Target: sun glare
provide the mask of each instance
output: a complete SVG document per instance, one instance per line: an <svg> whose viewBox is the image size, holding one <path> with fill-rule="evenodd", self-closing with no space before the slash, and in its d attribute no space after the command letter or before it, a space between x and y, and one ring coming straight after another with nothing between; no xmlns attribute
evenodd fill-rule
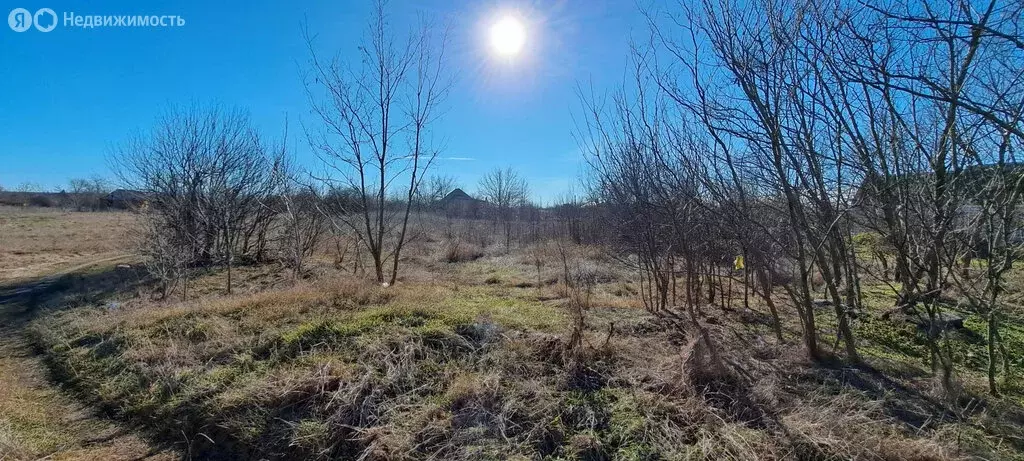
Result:
<svg viewBox="0 0 1024 461"><path fill-rule="evenodd" d="M522 22L512 16L507 16L502 18L493 24L490 29L490 37L491 45L495 53L502 56L511 57L517 55L523 48L526 38L526 32Z"/></svg>

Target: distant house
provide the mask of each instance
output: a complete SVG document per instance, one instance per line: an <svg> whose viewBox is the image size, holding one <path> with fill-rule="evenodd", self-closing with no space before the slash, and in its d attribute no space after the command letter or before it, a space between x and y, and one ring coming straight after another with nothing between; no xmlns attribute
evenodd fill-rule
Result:
<svg viewBox="0 0 1024 461"><path fill-rule="evenodd" d="M460 188L456 188L446 195L441 201L442 205L446 205L454 203L459 203L477 201L483 201L472 197L461 189Z"/></svg>
<svg viewBox="0 0 1024 461"><path fill-rule="evenodd" d="M139 191L124 189L117 189L107 195L106 200L109 207L117 209L134 209L143 205L147 200L147 194L143 192Z"/></svg>
<svg viewBox="0 0 1024 461"><path fill-rule="evenodd" d="M473 218L478 217L482 209L487 203L486 201L474 198L458 187L444 197L440 202L440 206L446 213L456 216Z"/></svg>

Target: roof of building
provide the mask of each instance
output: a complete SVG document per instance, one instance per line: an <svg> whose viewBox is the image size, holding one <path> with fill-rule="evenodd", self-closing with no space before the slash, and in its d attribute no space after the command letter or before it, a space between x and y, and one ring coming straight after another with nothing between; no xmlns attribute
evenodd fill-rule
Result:
<svg viewBox="0 0 1024 461"><path fill-rule="evenodd" d="M459 188L456 188L446 195L442 200L443 202L458 201L462 200L473 201L480 201L474 198Z"/></svg>

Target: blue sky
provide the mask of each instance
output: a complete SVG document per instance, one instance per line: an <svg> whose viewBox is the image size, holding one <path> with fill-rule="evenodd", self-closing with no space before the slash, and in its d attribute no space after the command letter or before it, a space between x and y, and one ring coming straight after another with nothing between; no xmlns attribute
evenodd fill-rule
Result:
<svg viewBox="0 0 1024 461"><path fill-rule="evenodd" d="M162 2L110 1L72 2L17 0L1 4L4 18L15 8L51 8L58 14L58 26L48 34L32 29L19 33L4 25L0 31L0 82L5 94L0 99L0 185L10 189L28 181L50 188L60 187L68 178L110 174L106 159L109 149L135 129L147 128L168 105L193 103L237 106L248 110L256 124L271 136L281 132L286 117L292 127L289 145L301 164L314 169L317 161L299 133L298 121L313 123L300 76L309 55L301 32L304 20L317 36L317 47L327 52L354 53L369 13L370 1L334 1ZM447 147L434 172L455 176L471 192L481 175L496 167L515 167L529 180L535 199L548 201L575 184L584 165L571 134L573 112L578 106L574 88L578 82L604 89L621 79L630 36L643 37L643 21L633 2L606 0L542 1L491 0L474 1L392 0L388 9L397 28L409 28L421 12L452 23L452 63L460 75L448 101L448 109L434 130ZM503 11L516 11L526 18L527 38L525 53L508 61L497 60L487 47L486 27ZM85 29L63 25L64 13L80 15L179 15L186 20L184 27L116 27Z"/></svg>

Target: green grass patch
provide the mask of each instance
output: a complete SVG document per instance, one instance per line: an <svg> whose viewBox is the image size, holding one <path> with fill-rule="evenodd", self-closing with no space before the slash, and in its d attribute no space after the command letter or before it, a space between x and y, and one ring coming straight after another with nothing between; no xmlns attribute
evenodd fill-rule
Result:
<svg viewBox="0 0 1024 461"><path fill-rule="evenodd" d="M314 457L330 452L336 455L362 450L355 433L349 436L353 441L337 444L338 431L347 432L365 416L370 400L409 399L421 402L443 402L447 377L469 368L486 343L500 341L501 330L555 331L566 323L561 310L524 297L510 296L500 285L417 293L408 287L384 297L377 288L345 288L340 300L318 292L231 298L200 305L158 306L152 311L110 311L86 308L58 313L37 322L32 329L58 376L105 410L142 422L158 434L172 438L202 432L217 443L199 442L198 453L237 456L283 449L297 456ZM339 393L359 405L351 410L336 410Z"/></svg>

